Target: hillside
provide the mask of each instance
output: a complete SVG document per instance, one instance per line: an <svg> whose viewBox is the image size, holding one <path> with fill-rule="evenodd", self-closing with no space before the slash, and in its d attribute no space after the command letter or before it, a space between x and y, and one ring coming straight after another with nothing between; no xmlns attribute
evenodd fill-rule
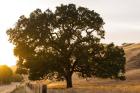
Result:
<svg viewBox="0 0 140 93"><path fill-rule="evenodd" d="M124 48L126 55L126 75L128 79L134 79L132 80L136 79L140 79L140 44L131 44L133 45L124 46Z"/></svg>
<svg viewBox="0 0 140 93"><path fill-rule="evenodd" d="M139 69L140 67L140 44L133 44L125 47L124 48L126 55L126 61L127 59L126 66L127 71L128 70Z"/></svg>

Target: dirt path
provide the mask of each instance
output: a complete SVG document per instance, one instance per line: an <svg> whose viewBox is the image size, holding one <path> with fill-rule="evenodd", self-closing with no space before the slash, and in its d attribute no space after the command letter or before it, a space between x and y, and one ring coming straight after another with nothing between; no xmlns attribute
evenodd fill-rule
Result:
<svg viewBox="0 0 140 93"><path fill-rule="evenodd" d="M19 88L12 92L13 93L26 93L25 89L26 88L22 86L22 87Z"/></svg>
<svg viewBox="0 0 140 93"><path fill-rule="evenodd" d="M33 91L31 91L28 87L22 86L18 88L11 93L33 93Z"/></svg>
<svg viewBox="0 0 140 93"><path fill-rule="evenodd" d="M16 87L19 83L12 83L9 85L4 85L0 86L0 93L11 93Z"/></svg>

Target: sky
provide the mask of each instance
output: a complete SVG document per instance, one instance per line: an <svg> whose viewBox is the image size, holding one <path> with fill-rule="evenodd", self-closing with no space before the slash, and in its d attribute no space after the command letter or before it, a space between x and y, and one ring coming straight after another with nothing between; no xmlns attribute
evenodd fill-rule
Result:
<svg viewBox="0 0 140 93"><path fill-rule="evenodd" d="M47 9L55 10L55 7L60 5L61 4L67 4L72 3L77 5L78 6L83 6L89 8L90 10L94 10L98 13L100 14L100 15L103 19L105 23L104 28L106 32L105 36L105 40L102 41L108 43L109 43L113 42L118 45L122 44L123 43L139 43L140 41L140 0L1 0L0 3L0 49L0 64L15 65L16 63L16 58L13 54L13 45L8 42L8 38L6 34L6 30L11 27L13 27L18 19L21 15L26 15L27 17L30 13L31 12L37 8L39 8L43 10L43 11Z"/></svg>

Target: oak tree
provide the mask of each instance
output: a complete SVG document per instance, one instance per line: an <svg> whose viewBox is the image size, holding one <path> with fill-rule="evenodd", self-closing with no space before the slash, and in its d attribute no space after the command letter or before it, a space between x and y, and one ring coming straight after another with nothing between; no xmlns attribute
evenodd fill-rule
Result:
<svg viewBox="0 0 140 93"><path fill-rule="evenodd" d="M64 5L58 6L54 12L49 9L43 12L39 9L37 9L31 13L29 17L21 16L15 26L15 27L8 29L7 33L9 37L9 41L15 45L14 50L14 54L18 57L18 61L17 66L21 69L26 69L29 74L29 78L33 80L41 79L45 78L49 79L62 80L66 80L67 84L67 88L72 87L72 77L73 73L75 73L82 77L91 77L114 78L119 78L119 73L123 73L125 72L124 68L125 62L124 52L122 48L118 47L113 44L106 45L101 43L100 40L104 38L105 32L103 28L104 22L100 15L93 10L89 10L88 8L80 7L76 7L73 3L68 5Z"/></svg>

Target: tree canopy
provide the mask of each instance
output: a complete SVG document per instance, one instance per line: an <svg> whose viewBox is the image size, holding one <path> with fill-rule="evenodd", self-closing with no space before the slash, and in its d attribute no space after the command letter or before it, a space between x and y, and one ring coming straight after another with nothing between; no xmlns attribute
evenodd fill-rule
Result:
<svg viewBox="0 0 140 93"><path fill-rule="evenodd" d="M64 5L58 6L54 12L48 9L43 12L39 9L37 9L31 13L29 17L21 16L15 26L15 27L11 28L6 32L9 37L9 41L13 43L15 46L14 50L14 54L18 57L18 61L17 65L22 73L22 69L27 70L29 74L29 78L33 80L41 79L45 78L49 79L62 80L67 80L67 88L72 87L72 76L75 71L79 76L87 78L88 77L93 77L110 78L115 79L120 77L119 74L125 72L124 66L125 64L125 56L124 52L122 48L114 45L115 44L103 44L99 41L104 38L105 32L103 28L104 22L100 15L93 10L89 10L88 8L80 7L76 7L73 3L68 5Z"/></svg>

